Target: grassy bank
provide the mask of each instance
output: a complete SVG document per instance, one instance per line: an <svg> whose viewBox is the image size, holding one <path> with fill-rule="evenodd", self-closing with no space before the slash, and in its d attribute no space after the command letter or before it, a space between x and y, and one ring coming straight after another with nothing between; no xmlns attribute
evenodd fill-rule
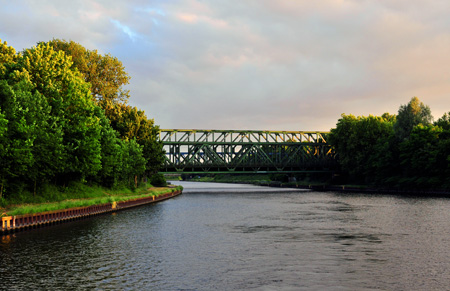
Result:
<svg viewBox="0 0 450 291"><path fill-rule="evenodd" d="M313 175L302 175L290 176L286 174L221 174L219 175L205 175L203 176L195 175L191 177L185 177L186 179L191 181L208 182L231 183L252 184L257 185L272 186L276 186L282 184L286 186L297 186L295 185L303 186L307 186L312 185L316 186L321 185L329 185L330 179L329 175L325 176Z"/></svg>
<svg viewBox="0 0 450 291"><path fill-rule="evenodd" d="M65 189L46 189L43 195L36 197L25 193L19 198L17 198L13 201L4 199L1 201L0 212L0 216L9 216L30 214L79 207L85 207L102 204L116 202L120 202L152 196L157 196L178 190L182 190L182 186L168 187L154 187L150 184L146 184L136 189L123 188L111 190L96 186L89 186L81 184L77 184Z"/></svg>
<svg viewBox="0 0 450 291"><path fill-rule="evenodd" d="M220 175L194 176L188 179L192 181L206 182L210 182L233 183L246 183L257 184L261 183L262 184L267 183L271 181L269 175L262 175L264 174L258 175L260 174L250 175L241 174L239 175Z"/></svg>

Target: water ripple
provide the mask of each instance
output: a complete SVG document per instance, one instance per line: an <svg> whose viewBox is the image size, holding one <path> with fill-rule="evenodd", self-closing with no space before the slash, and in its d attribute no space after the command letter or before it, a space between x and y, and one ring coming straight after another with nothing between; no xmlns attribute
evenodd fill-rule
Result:
<svg viewBox="0 0 450 291"><path fill-rule="evenodd" d="M450 284L450 252L447 247L450 242L450 200L440 199L403 198L391 196L345 195L332 193L256 191L256 187L246 185L228 186L205 184L187 184L185 194L165 202L94 218L2 237L0 241L0 267L1 289L16 290L260 290L445 290Z"/></svg>

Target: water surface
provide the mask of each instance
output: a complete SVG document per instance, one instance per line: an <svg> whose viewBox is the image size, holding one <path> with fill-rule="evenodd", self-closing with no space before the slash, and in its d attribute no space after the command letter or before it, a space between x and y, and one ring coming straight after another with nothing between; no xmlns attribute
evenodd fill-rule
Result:
<svg viewBox="0 0 450 291"><path fill-rule="evenodd" d="M182 182L185 189L182 195L166 201L94 218L2 237L0 243L0 289L19 290L57 289L72 290L255 290L448 290L450 283L450 200L443 198L426 198L314 192L241 185Z"/></svg>

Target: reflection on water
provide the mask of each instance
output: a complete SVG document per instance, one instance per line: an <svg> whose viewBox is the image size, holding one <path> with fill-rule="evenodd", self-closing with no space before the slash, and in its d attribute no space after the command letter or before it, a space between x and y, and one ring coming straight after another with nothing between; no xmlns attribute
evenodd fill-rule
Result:
<svg viewBox="0 0 450 291"><path fill-rule="evenodd" d="M450 284L450 219L450 199L405 198L390 196L351 195L255 187L257 186L183 182L185 190L183 195L164 202L85 220L2 237L0 241L0 267L1 289L60 289L69 290L92 289L133 290L233 290L239 289L280 290L446 290Z"/></svg>

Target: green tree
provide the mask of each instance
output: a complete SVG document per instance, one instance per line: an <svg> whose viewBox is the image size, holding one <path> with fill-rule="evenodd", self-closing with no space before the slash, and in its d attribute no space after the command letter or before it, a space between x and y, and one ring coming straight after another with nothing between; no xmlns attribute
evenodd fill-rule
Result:
<svg viewBox="0 0 450 291"><path fill-rule="evenodd" d="M51 116L51 108L46 97L36 91L33 95L33 97L29 111L35 123L35 139L32 150L35 161L32 168L28 172L28 177L32 182L34 195L36 195L38 181L41 186L62 172L66 168L67 152L64 143L64 130L61 122L58 116Z"/></svg>
<svg viewBox="0 0 450 291"><path fill-rule="evenodd" d="M101 168L97 175L97 181L105 186L112 188L118 186L122 178L122 174L124 165L124 154L125 142L120 139L117 132L110 126L110 122L103 113L100 119L101 129L101 139L100 139L102 151L101 156L102 167Z"/></svg>
<svg viewBox="0 0 450 291"><path fill-rule="evenodd" d="M342 114L342 118L338 122L335 129L332 129L328 139L330 143L336 150L341 167L343 171L347 172L354 181L364 181L366 182L373 181L377 166L373 157L377 152L383 148L383 144L387 141L392 133L393 127L393 118L389 115L385 115L388 119L371 115L367 117L361 116L356 117L352 115L348 115Z"/></svg>
<svg viewBox="0 0 450 291"><path fill-rule="evenodd" d="M25 177L28 171L32 166L34 162L33 152L33 146L35 138L35 123L29 109L32 99L32 95L28 92L24 92L19 90L15 91L5 80L0 80L0 106L5 112L2 119L3 126L7 125L7 128L3 128L0 162L0 175L1 185L0 198L3 194L4 186L13 179Z"/></svg>
<svg viewBox="0 0 450 291"><path fill-rule="evenodd" d="M150 176L158 172L159 169L164 161L164 155L163 146L161 142L157 140L159 132L159 127L154 124L154 119L148 119L144 111L128 105L118 103L120 104L109 104L106 108L107 115L111 121L111 125L119 134L122 139L127 140L136 139L137 143L143 146L143 155L147 162L146 167L147 175Z"/></svg>
<svg viewBox="0 0 450 291"><path fill-rule="evenodd" d="M2 160L6 155L8 141L6 137L5 136L5 132L6 134L7 130L8 121L5 116L2 112L0 107L0 160ZM0 200L2 199L4 186L6 179L4 171L5 169L1 168L3 169L0 169Z"/></svg>
<svg viewBox="0 0 450 291"><path fill-rule="evenodd" d="M107 54L103 55L99 54L97 50L88 50L81 45L73 41L68 41L57 39L47 42L56 51L64 51L67 56L71 56L73 64L72 69L76 68L83 76L86 82L91 83L91 91L93 96L100 104L109 103L126 102L129 97L129 90L124 89L124 86L129 83L130 78L123 65L117 58Z"/></svg>
<svg viewBox="0 0 450 291"><path fill-rule="evenodd" d="M394 115L387 112L383 114L381 115L383 116L381 116L384 120L388 122L395 123L397 118L397 115L394 114Z"/></svg>
<svg viewBox="0 0 450 291"><path fill-rule="evenodd" d="M441 178L442 183L442 187L448 189L450 188L450 155L449 151L450 147L450 112L446 113L433 124L442 129L442 133L439 134L438 147L438 151L439 151L437 159L438 164L436 166Z"/></svg>
<svg viewBox="0 0 450 291"><path fill-rule="evenodd" d="M7 78L6 73L8 72L8 68L7 67L15 63L18 57L14 48L10 46L8 46L6 41L2 43L1 38L0 40L0 79L5 79Z"/></svg>
<svg viewBox="0 0 450 291"><path fill-rule="evenodd" d="M50 178L54 176L64 168L63 158L64 151L62 126L49 114L51 109L45 96L36 91L32 94L33 86L28 81L24 80L9 87L13 93L8 96L4 101L15 107L20 106L19 114L15 115L21 117L28 125L26 130L28 135L33 141L31 149L32 164L28 166L26 172L20 175L23 181L30 180L34 183L34 194L36 194L36 185L37 181L44 182L45 178ZM16 111L10 107L8 111L12 112Z"/></svg>
<svg viewBox="0 0 450 291"><path fill-rule="evenodd" d="M433 119L430 108L422 103L417 97L413 97L409 103L405 105L401 105L399 109L396 122L394 126L395 136L401 141L409 137L409 135L415 126L419 124L427 125L431 125Z"/></svg>
<svg viewBox="0 0 450 291"><path fill-rule="evenodd" d="M354 182L360 182L391 187L399 187L403 189L411 189L450 188L450 154L448 150L450 146L450 113L446 113L432 125L431 110L414 96L409 104L400 107L398 116L391 115L386 113L379 117L356 117L352 115L342 115L337 124L336 128L331 131L329 142L334 146L343 172L349 173Z"/></svg>
<svg viewBox="0 0 450 291"><path fill-rule="evenodd" d="M439 148L439 137L443 130L437 126L419 124L413 128L408 139L404 140L400 145L400 161L402 173L401 185L405 188L415 187L424 188L429 188L441 184L441 171L448 169L448 152L443 153Z"/></svg>
<svg viewBox="0 0 450 291"><path fill-rule="evenodd" d="M128 185L133 187L137 187L138 181L138 177L143 174L144 174L146 161L142 153L142 147L137 143L135 139L131 139L122 143L123 147L122 148L123 156L122 154L123 161L122 176L124 180L128 181Z"/></svg>
<svg viewBox="0 0 450 291"><path fill-rule="evenodd" d="M146 163L147 174L152 175L158 171L164 160L164 154L161 143L157 141L158 127L154 125L154 120L147 118L144 111L138 109L125 104L129 96L129 91L123 88L129 81L130 77L125 71L123 64L116 58L108 54L104 55L100 55L96 50L92 51L85 48L79 44L72 41L68 42L63 40L54 39L48 43L56 50L64 51L68 55L72 57L73 63L72 67L78 69L83 75L86 81L91 84L91 90L95 100L105 111L107 118L111 120L112 128L118 131L121 138L125 140L130 140L134 138L143 148L143 152Z"/></svg>
<svg viewBox="0 0 450 291"><path fill-rule="evenodd" d="M13 81L25 80L31 83L34 90L46 97L51 109L50 114L57 127L61 127L62 131L64 151L60 156L59 165L64 165L59 175L63 183L76 178L83 178L87 175L94 175L101 167L100 129L99 118L95 114L96 106L91 97L89 84L85 82L80 73L71 69L72 63L69 57L62 51L56 52L49 44L41 44L36 47L25 50L17 62L11 75ZM54 134L60 129L55 128Z"/></svg>
<svg viewBox="0 0 450 291"><path fill-rule="evenodd" d="M435 122L434 125L438 126L445 130L446 131L450 131L450 112L448 113L444 113L444 115Z"/></svg>
<svg viewBox="0 0 450 291"><path fill-rule="evenodd" d="M2 111L0 107L0 138L2 138L5 134L7 131L8 120L6 119L4 113L3 115ZM0 151L2 151L3 145L4 144L0 143Z"/></svg>
<svg viewBox="0 0 450 291"><path fill-rule="evenodd" d="M13 194L26 187L36 192L38 186L47 183L66 185L73 181L94 181L112 187L125 183L132 187L136 187L140 177L146 173L155 173L163 159L162 144L157 141L158 128L152 119L147 119L144 112L125 104L129 92L121 87L127 83L129 78L120 62L109 55L100 56L96 51L89 51L75 43L55 40L48 43L41 43L34 47L17 54L13 48L0 41L0 199L4 193ZM107 117L107 113L113 117L113 123Z"/></svg>
<svg viewBox="0 0 450 291"><path fill-rule="evenodd" d="M157 141L157 137L159 128L155 125L153 119L148 119L144 111L138 109L125 104L129 97L129 91L124 89L124 86L129 83L130 76L125 72L123 64L116 58L108 54L102 55L95 50L88 50L76 42L55 39L47 43L58 51L63 51L72 58L73 63L72 68L75 68L82 73L86 81L90 83L92 94L97 102L105 111L107 118L111 120L112 128L118 131L121 138L125 140L130 140L134 138L143 148L143 152L146 163L147 174L150 175L157 173L164 160L163 144Z"/></svg>

